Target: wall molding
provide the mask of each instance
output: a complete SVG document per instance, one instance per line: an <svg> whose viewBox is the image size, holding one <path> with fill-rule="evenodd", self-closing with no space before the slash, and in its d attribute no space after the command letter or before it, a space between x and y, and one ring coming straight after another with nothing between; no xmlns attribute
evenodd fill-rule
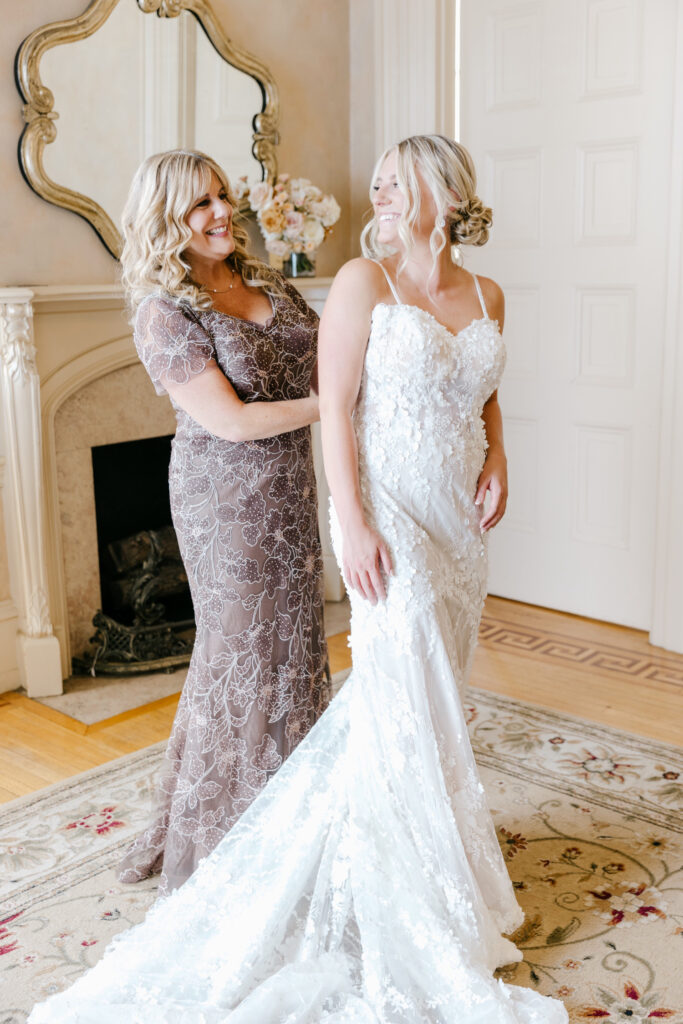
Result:
<svg viewBox="0 0 683 1024"><path fill-rule="evenodd" d="M411 0L374 0L375 137L377 157L387 148L408 135L438 132L452 137L455 131L456 57L456 0L423 0L418 4Z"/></svg>
<svg viewBox="0 0 683 1024"><path fill-rule="evenodd" d="M683 19L683 8L679 3L676 63L676 83L674 104L670 198L666 208L669 225L667 291L663 358L659 450L659 478L656 498L657 510L657 526L654 574L654 599L650 640L654 644L683 654L683 537L680 524L680 511L683 507L683 186Z"/></svg>

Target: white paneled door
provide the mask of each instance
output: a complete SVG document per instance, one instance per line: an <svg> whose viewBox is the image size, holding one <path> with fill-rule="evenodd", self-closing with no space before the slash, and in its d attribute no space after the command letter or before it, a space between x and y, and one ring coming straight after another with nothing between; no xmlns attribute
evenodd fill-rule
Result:
<svg viewBox="0 0 683 1024"><path fill-rule="evenodd" d="M491 538L491 593L642 628L651 626L661 375L666 288L667 200L670 190L677 0L538 0L522 3L499 0L461 0L461 140L472 152L479 171L480 194L495 210L492 239L485 249L466 254L467 266L495 278L506 290L508 365L501 393L510 470L510 512Z"/></svg>

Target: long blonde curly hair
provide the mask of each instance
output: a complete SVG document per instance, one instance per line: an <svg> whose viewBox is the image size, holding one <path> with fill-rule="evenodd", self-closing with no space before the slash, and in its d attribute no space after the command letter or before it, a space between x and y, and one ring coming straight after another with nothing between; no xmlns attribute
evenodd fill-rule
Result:
<svg viewBox="0 0 683 1024"><path fill-rule="evenodd" d="M193 234L185 221L195 202L208 192L212 171L221 183L234 210L237 206L224 170L211 158L200 151L177 149L149 156L135 173L122 215L124 243L121 256L122 280L133 315L145 296L162 292L197 309L206 309L212 306L212 295L191 279L189 262L183 253ZM226 261L248 286L261 287L270 294L284 294L284 285L274 270L248 253L248 233L235 214L231 228L236 248Z"/></svg>
<svg viewBox="0 0 683 1024"><path fill-rule="evenodd" d="M390 153L396 152L396 177L399 188L408 201L398 221L398 233L403 245L403 256L398 268L399 274L406 264L414 241L413 229L420 212L420 190L417 176L418 170L433 196L438 214L430 238L433 266L430 276L434 273L440 253L448 245L470 245L481 246L487 242L492 221L492 212L476 194L476 173L471 155L461 144L444 136L434 134L411 136L388 148L380 157L374 169L370 192L371 201L373 197L372 188L383 164ZM395 251L378 243L378 223L374 216L361 233L361 245L364 256L377 260L390 255Z"/></svg>

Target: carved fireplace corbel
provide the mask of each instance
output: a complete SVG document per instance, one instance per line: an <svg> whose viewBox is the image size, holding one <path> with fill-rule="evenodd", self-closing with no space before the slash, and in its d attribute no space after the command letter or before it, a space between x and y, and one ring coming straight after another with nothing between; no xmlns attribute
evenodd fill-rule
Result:
<svg viewBox="0 0 683 1024"><path fill-rule="evenodd" d="M12 594L19 616L19 632L17 638L17 655L21 681L31 698L62 693L62 680L59 643L53 632L48 605L42 485L42 458L39 378L36 367L33 334L33 292L28 288L0 289L0 401L2 408L3 450L6 462L5 504Z"/></svg>

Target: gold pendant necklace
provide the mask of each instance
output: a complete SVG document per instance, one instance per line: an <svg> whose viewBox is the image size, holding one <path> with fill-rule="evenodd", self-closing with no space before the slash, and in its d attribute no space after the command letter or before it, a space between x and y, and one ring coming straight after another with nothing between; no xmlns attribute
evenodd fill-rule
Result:
<svg viewBox="0 0 683 1024"><path fill-rule="evenodd" d="M224 294L228 291L233 289L235 280L235 271L230 267L232 276L231 278L231 282L228 288L223 290L208 288L210 287L204 286L206 290L214 294Z"/></svg>

